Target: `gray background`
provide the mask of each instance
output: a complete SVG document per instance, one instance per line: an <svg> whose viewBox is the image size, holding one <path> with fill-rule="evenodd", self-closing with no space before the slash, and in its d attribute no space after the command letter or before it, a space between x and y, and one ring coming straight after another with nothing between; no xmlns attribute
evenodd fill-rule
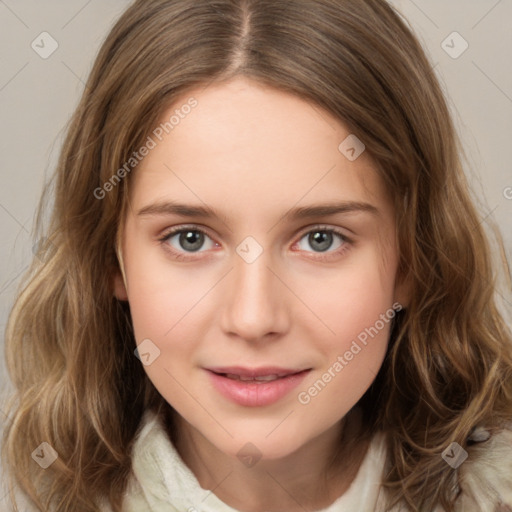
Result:
<svg viewBox="0 0 512 512"><path fill-rule="evenodd" d="M44 181L54 169L62 140L64 127L77 103L97 51L112 24L129 3L125 0L0 0L0 101L1 121L0 153L1 157L0 226L2 241L0 248L0 346L2 350L5 324L20 278L32 257L33 238L31 233L35 208ZM512 29L512 0L393 0L393 4L401 10L426 48L446 93L468 155L467 172L479 201L482 223L487 225L494 220L500 227L505 240L508 257L512 262ZM58 49L45 60L31 47L33 41L41 41L41 32L48 32L58 43ZM8 385L3 358L0 356L0 392L6 393ZM510 291L503 284L500 291L503 309L511 311ZM458 58L453 58L464 46L464 41L454 31L458 32L469 46Z"/></svg>

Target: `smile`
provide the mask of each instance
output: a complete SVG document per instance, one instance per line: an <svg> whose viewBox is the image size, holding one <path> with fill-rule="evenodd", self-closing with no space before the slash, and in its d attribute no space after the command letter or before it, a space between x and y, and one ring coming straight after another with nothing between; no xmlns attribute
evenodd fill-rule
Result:
<svg viewBox="0 0 512 512"><path fill-rule="evenodd" d="M311 369L301 370L282 370L278 372L274 370L253 370L243 369L243 371L237 370L236 373L215 371L211 369L206 369L210 382L218 393L230 401L242 406L251 407L260 407L270 405L282 399L301 383Z"/></svg>

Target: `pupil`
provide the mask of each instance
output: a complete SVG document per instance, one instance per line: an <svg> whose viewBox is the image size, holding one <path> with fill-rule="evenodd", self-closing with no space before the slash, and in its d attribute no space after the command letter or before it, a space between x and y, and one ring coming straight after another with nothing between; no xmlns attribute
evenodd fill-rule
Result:
<svg viewBox="0 0 512 512"><path fill-rule="evenodd" d="M311 233L309 236L309 242L312 247L315 248L315 244L317 244L317 250L320 252L326 251L331 246L333 237L332 233L324 232L320 232Z"/></svg>
<svg viewBox="0 0 512 512"><path fill-rule="evenodd" d="M198 232L188 231L189 232L184 232L180 234L180 245L185 249L189 251L196 251L200 249L203 243L203 234Z"/></svg>

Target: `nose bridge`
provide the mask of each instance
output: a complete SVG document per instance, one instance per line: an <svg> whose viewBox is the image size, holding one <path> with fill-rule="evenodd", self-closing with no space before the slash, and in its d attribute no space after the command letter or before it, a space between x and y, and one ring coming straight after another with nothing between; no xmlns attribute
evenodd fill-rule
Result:
<svg viewBox="0 0 512 512"><path fill-rule="evenodd" d="M283 332L287 327L286 300L282 293L279 282L268 267L272 268L270 251L263 251L256 259L246 258L243 252L234 255L234 267L231 277L223 314L223 328L226 333L233 333L247 339L256 339L264 337L266 334ZM240 244L239 251L247 246Z"/></svg>

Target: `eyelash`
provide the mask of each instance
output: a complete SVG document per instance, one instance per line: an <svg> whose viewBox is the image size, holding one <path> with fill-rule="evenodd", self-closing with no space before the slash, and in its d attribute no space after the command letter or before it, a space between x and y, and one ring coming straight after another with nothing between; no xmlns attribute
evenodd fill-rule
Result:
<svg viewBox="0 0 512 512"><path fill-rule="evenodd" d="M353 243L353 241L340 231L334 228L321 225L317 225L301 233L297 241L294 245L301 241L306 235L317 232L320 232L337 235L341 239L342 245L341 247L334 251L320 252L312 253L318 255L311 258L316 260L325 261L329 260L334 255L338 256L345 253ZM178 234L191 231L200 233L209 238L216 243L208 233L199 226L192 225L190 226L181 226L172 228L157 240L164 245L165 249L171 253L173 257L180 261L189 261L197 259L193 257L194 252L189 253L185 253L177 251L166 243L175 235ZM321 256L319 255L328 254L332 256L329 257ZM183 254L189 254L192 256L186 256Z"/></svg>

